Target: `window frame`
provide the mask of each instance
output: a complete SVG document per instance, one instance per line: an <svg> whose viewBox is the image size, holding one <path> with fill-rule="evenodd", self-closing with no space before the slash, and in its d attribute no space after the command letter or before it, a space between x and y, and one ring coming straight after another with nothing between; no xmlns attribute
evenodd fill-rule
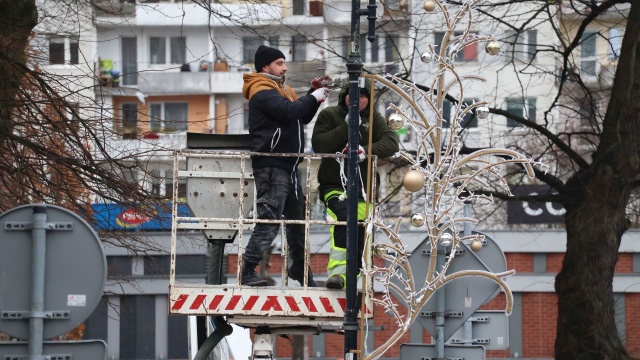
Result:
<svg viewBox="0 0 640 360"><path fill-rule="evenodd" d="M522 117L534 123L536 122L537 101L537 97L529 97L525 98L515 97L505 99L505 103L507 111L517 116ZM509 118L506 118L506 127L512 129L527 128L524 124L519 123ZM515 114L509 110L512 109L518 109L520 113ZM509 106L514 104L517 106Z"/></svg>
<svg viewBox="0 0 640 360"><path fill-rule="evenodd" d="M155 132L178 133L188 131L189 123L189 102L173 101L163 101L165 102L154 101L149 104L149 115L148 113L149 130ZM185 112L186 118L183 120L167 120L167 106L173 106L175 105L185 106ZM177 126L173 130L168 124L174 123L182 126ZM153 113L159 109L160 113L158 114Z"/></svg>
<svg viewBox="0 0 640 360"><path fill-rule="evenodd" d="M166 37L161 37L153 36L149 38L149 65L157 65L166 64ZM154 55L156 55L157 59L154 59Z"/></svg>
<svg viewBox="0 0 640 360"><path fill-rule="evenodd" d="M598 72L597 49L597 42L598 32L594 31L585 31L582 36L580 41L579 58L579 64L580 74L583 76L596 77ZM592 43L592 54L584 54L587 50L591 50L585 46L587 42Z"/></svg>
<svg viewBox="0 0 640 360"><path fill-rule="evenodd" d="M124 102L120 104L121 117L119 121L120 129L119 133L121 134L123 139L133 139L137 138L138 129L139 123L139 113L138 104L135 102ZM134 115L129 119L129 115Z"/></svg>
<svg viewBox="0 0 640 360"><path fill-rule="evenodd" d="M48 65L78 65L80 56L79 36L60 35L49 35L47 39L48 43ZM55 46L56 57L52 56L54 44ZM55 62L51 60L55 58Z"/></svg>
<svg viewBox="0 0 640 360"><path fill-rule="evenodd" d="M170 64L179 64L181 65L187 63L186 55L187 53L187 38L183 36L182 37L178 36L178 37L168 37L169 45L169 54Z"/></svg>

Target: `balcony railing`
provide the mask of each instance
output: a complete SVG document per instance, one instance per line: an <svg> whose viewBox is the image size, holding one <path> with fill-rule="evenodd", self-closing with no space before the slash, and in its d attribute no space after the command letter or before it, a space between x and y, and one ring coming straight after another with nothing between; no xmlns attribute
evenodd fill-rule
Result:
<svg viewBox="0 0 640 360"><path fill-rule="evenodd" d="M164 95L217 94L238 94L242 93L243 74L254 71L253 67L248 66L232 67L214 67L204 71L179 71L175 67L170 69L145 69L135 64L128 66L114 61L114 70L109 72L108 77L104 77L104 71L96 71L99 82L103 87L102 91L116 95L128 95L127 90L136 89L148 95ZM295 88L308 88L312 79L321 75L320 69L325 67L324 61L306 61L302 62L287 62L287 84ZM121 74L115 69L119 67L130 68L137 68L138 72ZM112 72L118 72L119 78L111 78ZM192 64L191 69L196 70L197 66Z"/></svg>

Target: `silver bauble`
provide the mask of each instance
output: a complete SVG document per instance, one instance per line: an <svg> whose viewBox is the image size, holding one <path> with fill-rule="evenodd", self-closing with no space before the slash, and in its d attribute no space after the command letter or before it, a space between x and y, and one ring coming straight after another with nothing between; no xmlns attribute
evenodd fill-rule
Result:
<svg viewBox="0 0 640 360"><path fill-rule="evenodd" d="M424 187L425 181L424 175L420 171L416 170L410 170L404 175L402 183L405 189L411 192L416 192L420 190Z"/></svg>
<svg viewBox="0 0 640 360"><path fill-rule="evenodd" d="M435 8L436 5L434 1L430 0L426 0L424 4L423 5L424 10L428 12L432 12Z"/></svg>
<svg viewBox="0 0 640 360"><path fill-rule="evenodd" d="M388 125L391 129L396 130L400 129L404 124L404 118L398 113L394 113L389 116L388 121Z"/></svg>
<svg viewBox="0 0 640 360"><path fill-rule="evenodd" d="M489 113L489 109L487 106L481 105L483 106L479 106L476 110L477 116L479 119L485 119L488 117Z"/></svg>
<svg viewBox="0 0 640 360"><path fill-rule="evenodd" d="M411 224L415 227L420 227L424 224L425 220L423 215L418 213L414 214L413 214L410 221L411 221Z"/></svg>
<svg viewBox="0 0 640 360"><path fill-rule="evenodd" d="M453 242L453 236L449 233L443 233L440 238L440 244L445 247L451 246Z"/></svg>
<svg viewBox="0 0 640 360"><path fill-rule="evenodd" d="M489 41L485 47L485 51L489 54L491 55L495 55L499 54L500 50L500 44L496 41Z"/></svg>
<svg viewBox="0 0 640 360"><path fill-rule="evenodd" d="M431 62L433 58L432 54L428 52L423 52L420 57L421 61L425 63L429 63Z"/></svg>

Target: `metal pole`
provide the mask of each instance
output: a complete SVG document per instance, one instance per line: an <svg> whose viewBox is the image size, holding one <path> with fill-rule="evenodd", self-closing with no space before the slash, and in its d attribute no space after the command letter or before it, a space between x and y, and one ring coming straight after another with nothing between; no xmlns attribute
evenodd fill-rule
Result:
<svg viewBox="0 0 640 360"><path fill-rule="evenodd" d="M44 307L46 244L46 224L47 218L45 206L34 206L33 211L32 234L31 295L31 312L29 320L29 338L28 353L31 359L39 359L43 353L43 329Z"/></svg>
<svg viewBox="0 0 640 360"><path fill-rule="evenodd" d="M347 216L346 233L347 239L346 256L346 301L345 316L343 326L345 333L345 356L345 360L356 360L358 321L357 316L358 312L357 303L357 277L359 265L358 250L358 234L357 221L358 193L357 188L358 170L359 126L359 82L361 71L363 66L359 50L360 30L360 0L352 0L352 6L350 55L347 64L349 79L349 100L348 145L349 149L347 163Z"/></svg>
<svg viewBox="0 0 640 360"><path fill-rule="evenodd" d="M360 260L358 256L358 186L359 173L358 160L359 138L359 107L360 77L363 66L360 51L360 16L366 15L369 22L368 40L375 41L376 0L369 0L368 10L360 10L361 0L352 0L351 25L351 50L347 64L347 71L349 76L348 133L347 190L347 210L346 233L347 239L346 258L346 299L345 316L343 326L345 333L345 360L357 360L358 331L359 327L357 316L358 312L357 301L357 277Z"/></svg>
<svg viewBox="0 0 640 360"><path fill-rule="evenodd" d="M445 315L445 291L446 287L441 286L436 293L436 304L435 319L436 331L435 342L436 358L441 359L445 358L444 349L445 341L444 337ZM438 240L437 247L436 268L441 272L446 260L446 247L441 245L440 240Z"/></svg>

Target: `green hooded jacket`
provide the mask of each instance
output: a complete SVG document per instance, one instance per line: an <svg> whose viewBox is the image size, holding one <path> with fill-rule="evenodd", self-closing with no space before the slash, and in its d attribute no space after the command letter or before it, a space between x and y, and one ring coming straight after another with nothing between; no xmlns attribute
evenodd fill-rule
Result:
<svg viewBox="0 0 640 360"><path fill-rule="evenodd" d="M348 85L340 90L338 105L325 108L319 113L313 130L312 139L313 151L317 153L327 153L332 154L341 153L348 143L348 125L344 118L348 115L348 106L345 99L348 94ZM399 149L399 141L396 132L387 126L387 122L381 114L374 110L373 119L372 148L372 154L381 159L387 158L395 154ZM342 190L343 186L340 177L340 166L335 158L322 159L318 175L319 187L321 196L332 190ZM367 155L369 151L369 133L370 109L369 105L360 113L361 123L359 127L360 137L359 143L364 149ZM360 172L363 176L362 183L366 186L367 160L360 162ZM366 93L370 96L368 101L372 101L369 93L370 83L368 78L365 84ZM361 191L357 190L360 197ZM355 183L360 184L359 179ZM345 158L345 166L347 162Z"/></svg>

